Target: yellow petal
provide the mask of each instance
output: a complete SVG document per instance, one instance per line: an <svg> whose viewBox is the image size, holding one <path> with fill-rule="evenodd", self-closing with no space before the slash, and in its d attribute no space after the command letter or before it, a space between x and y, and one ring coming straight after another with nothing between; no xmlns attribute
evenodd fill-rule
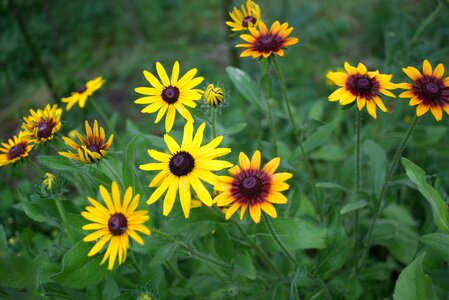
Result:
<svg viewBox="0 0 449 300"><path fill-rule="evenodd" d="M424 60L423 63L423 74L428 76L432 76L432 67L428 60Z"/></svg>
<svg viewBox="0 0 449 300"><path fill-rule="evenodd" d="M173 207L176 197L177 192L179 185L179 181L178 177L174 177L174 179L170 184L168 188L168 190L164 199L163 208L163 215L166 216L170 213Z"/></svg>
<svg viewBox="0 0 449 300"><path fill-rule="evenodd" d="M254 204L256 205L250 205L249 208L249 212L251 217L256 224L260 222L261 212L261 210L259 204Z"/></svg>

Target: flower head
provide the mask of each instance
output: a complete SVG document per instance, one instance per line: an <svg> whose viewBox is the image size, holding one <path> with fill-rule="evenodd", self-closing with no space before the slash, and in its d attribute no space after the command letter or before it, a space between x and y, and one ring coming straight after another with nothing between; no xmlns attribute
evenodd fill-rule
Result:
<svg viewBox="0 0 449 300"><path fill-rule="evenodd" d="M87 120L85 121L86 139L80 133L76 132L76 134L81 144L74 142L71 138L64 136L63 138L64 142L75 150L76 150L76 153L69 152L59 152L59 154L65 157L72 159L77 160L83 163L90 163L99 160L107 154L106 150L110 147L113 139L113 135L111 135L105 144L105 133L103 128L98 126L97 120L94 121L93 130L90 126Z"/></svg>
<svg viewBox="0 0 449 300"><path fill-rule="evenodd" d="M246 5L242 3L240 11L237 7L234 7L233 11L228 13L230 17L231 17L232 21L227 21L226 24L231 27L231 31L239 31L246 30L251 27L254 27L258 25L261 19L261 14L260 7L253 1L247 0Z"/></svg>
<svg viewBox="0 0 449 300"><path fill-rule="evenodd" d="M143 245L144 242L137 232L147 235L150 235L150 230L143 225L149 218L147 210L136 210L139 204L140 197L137 193L134 197L132 187L128 187L123 196L123 200L121 200L120 192L117 183L114 181L111 188L112 196L104 186L100 185L99 190L106 207L96 200L90 197L88 199L92 206L87 206L85 211L81 213L84 218L92 222L82 227L83 230L96 230L83 238L83 242L90 242L98 240L87 256L92 256L96 254L109 242L103 259L100 264L102 264L109 258L108 269L111 270L114 266L117 257L118 255L118 263L121 264L125 261L128 248L129 248L129 236L138 243Z"/></svg>
<svg viewBox="0 0 449 300"><path fill-rule="evenodd" d="M409 106L417 106L416 113L417 116L421 116L426 113L429 109L437 121L442 120L442 113L443 109L449 115L449 77L444 77L444 68L443 64L439 63L433 72L432 67L428 60L424 60L423 65L423 74L418 70L411 66L402 69L413 82L414 83L404 83L398 84L398 87L407 90L399 95L400 98L410 98Z"/></svg>
<svg viewBox="0 0 449 300"><path fill-rule="evenodd" d="M81 109L84 108L88 97L90 96L96 91L102 87L102 86L105 82L105 80L100 76L89 81L84 85L77 91L72 93L70 97L62 98L60 102L67 103L66 109L67 111L71 109L74 105L78 103L78 104Z"/></svg>
<svg viewBox="0 0 449 300"><path fill-rule="evenodd" d="M47 190L52 190L53 187L57 180L55 176L51 173L47 172L44 174L43 185Z"/></svg>
<svg viewBox="0 0 449 300"><path fill-rule="evenodd" d="M230 219L233 214L240 208L240 219L242 219L245 212L249 206L249 214L255 223L260 223L261 211L262 210L273 218L277 218L277 212L273 204L283 204L287 203L287 198L280 192L289 189L289 185L284 182L294 176L290 173L275 173L281 159L277 157L271 160L260 170L261 154L257 149L250 162L250 160L242 151L239 156L239 162L240 166L237 165L228 170L232 177L226 176L219 176L214 188L222 193L214 198L214 202L220 207L225 206L229 206L225 218Z"/></svg>
<svg viewBox="0 0 449 300"><path fill-rule="evenodd" d="M222 104L224 100L225 97L223 89L219 87L215 87L213 84L209 84L206 88L204 92L204 97L207 104L211 106L216 107Z"/></svg>
<svg viewBox="0 0 449 300"><path fill-rule="evenodd" d="M235 45L237 47L248 48L241 53L241 57L251 56L255 58L262 56L267 58L274 54L282 57L284 56L284 52L283 48L296 44L299 40L296 38L288 37L293 30L293 27L289 27L287 22L282 24L278 21L275 21L271 26L269 32L264 22L260 21L258 30L252 27L248 28L251 34L243 34L239 37L248 43Z"/></svg>
<svg viewBox="0 0 449 300"><path fill-rule="evenodd" d="M224 136L219 136L214 139L205 145L201 146L205 127L205 123L202 123L193 137L193 123L187 122L184 128L182 144L180 146L168 133L163 136L170 153L169 154L149 149L148 153L151 157L160 162L140 165L140 169L147 171L160 171L149 184L150 187L157 187L146 203L151 204L155 202L167 191L164 201L163 210L163 215L166 216L171 212L178 190L182 209L186 218L189 217L191 206L191 186L203 204L208 206L212 206L212 199L208 191L203 184L202 180L213 185L218 177L211 171L217 171L233 166L229 162L221 160L216 160L217 157L223 156L232 151L228 148L216 148L221 142Z"/></svg>
<svg viewBox="0 0 449 300"><path fill-rule="evenodd" d="M329 101L339 101L341 105L347 105L357 100L357 105L360 112L365 105L366 105L369 114L375 119L377 118L376 107L379 107L383 112L387 112L387 109L379 96L382 94L393 98L397 97L389 91L397 88L396 84L390 82L392 75L384 74L380 74L379 71L368 71L365 65L360 62L356 68L352 66L347 62L345 62L344 67L347 72L328 72L327 78L340 87L328 97Z"/></svg>
<svg viewBox="0 0 449 300"><path fill-rule="evenodd" d="M58 107L55 103L52 107L48 103L43 110L38 108L37 112L30 108L30 116L24 117L24 123L21 125L24 131L34 143L39 143L44 142L53 138L55 133L59 131L61 127L61 120L62 109Z"/></svg>
<svg viewBox="0 0 449 300"><path fill-rule="evenodd" d="M13 136L13 138L8 139L8 142L1 142L2 147L0 147L0 166L4 166L12 164L25 157L28 157L29 152L32 150L33 146L29 137L22 131L17 136Z"/></svg>
<svg viewBox="0 0 449 300"><path fill-rule="evenodd" d="M157 73L160 79L158 79L152 74L146 70L143 72L151 87L139 87L135 89L136 93L147 95L134 101L138 104L148 104L141 112L144 113L153 113L158 112L154 123L158 123L166 112L165 125L166 131L170 132L174 123L176 111L187 121L194 122L192 116L185 106L193 108L196 107L196 101L201 99L202 89L193 89L203 81L203 77L198 77L194 78L197 72L196 68L190 70L183 76L179 79L180 66L177 60L172 68L171 78L169 78L164 68L160 62L156 62Z"/></svg>

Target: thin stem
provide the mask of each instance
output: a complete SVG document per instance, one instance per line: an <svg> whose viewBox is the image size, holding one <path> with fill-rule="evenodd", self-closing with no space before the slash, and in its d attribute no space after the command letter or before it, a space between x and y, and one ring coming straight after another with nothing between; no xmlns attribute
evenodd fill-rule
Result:
<svg viewBox="0 0 449 300"><path fill-rule="evenodd" d="M217 135L216 134L216 126L215 121L216 109L217 108L213 107L211 109L211 123L212 135L214 139Z"/></svg>
<svg viewBox="0 0 449 300"><path fill-rule="evenodd" d="M274 265L269 257L266 253L261 247L254 243L248 235L240 225L240 224L234 221L231 222L237 227L237 228L242 235L245 241L254 249L258 252L261 257L263 262L273 271L285 282L288 283L288 278Z"/></svg>
<svg viewBox="0 0 449 300"><path fill-rule="evenodd" d="M269 79L270 80L269 84L269 88L262 88L264 95L265 100L266 102L267 112L269 124L271 131L272 144L273 144L276 156L277 154L278 156L277 141L277 136L276 129L273 118L272 107L270 101L272 97L271 86L272 84L271 77L268 77L268 73L269 65L268 61L265 61L265 65L263 64L264 60L261 60L260 66L262 75L261 84L262 86L262 81L264 77Z"/></svg>
<svg viewBox="0 0 449 300"><path fill-rule="evenodd" d="M305 164L307 168L311 178L310 183L311 184L315 199L316 199L317 209L321 219L323 218L322 213L322 204L315 185L316 180L314 172L311 164L308 158L303 145L299 136L298 137L298 132L291 108L286 85L284 78L277 62L276 57L272 59L278 77L280 82L284 100L286 105L289 118L294 132L294 136L299 147Z"/></svg>
<svg viewBox="0 0 449 300"><path fill-rule="evenodd" d="M39 177L43 178L43 177L45 173L35 162L30 159L32 158L28 158L28 160L27 160L29 164L32 168L37 174Z"/></svg>
<svg viewBox="0 0 449 300"><path fill-rule="evenodd" d="M418 28L413 36L410 41L410 45L412 45L416 42L418 38L422 33L433 21L442 9L444 5L443 4L440 0L438 5L435 9L421 24Z"/></svg>
<svg viewBox="0 0 449 300"><path fill-rule="evenodd" d="M63 208L61 200L59 197L59 195L55 195L54 199L55 201L56 206L62 220L64 228L68 236L72 243L75 243L75 239L73 233L72 233L70 225Z"/></svg>
<svg viewBox="0 0 449 300"><path fill-rule="evenodd" d="M91 100L93 101L89 101L92 105L96 111L100 116L106 124L107 127L110 132L115 132L115 130L110 121L110 117L106 116L106 115L103 110L103 109L100 108L95 100ZM115 134L114 137L115 141L116 139L119 144L120 142L119 136Z"/></svg>
<svg viewBox="0 0 449 300"><path fill-rule="evenodd" d="M355 190L356 198L361 188L361 111L357 109L356 135L356 177L355 181L356 183ZM358 247L359 215L359 211L355 209L354 216L354 235L356 243L356 247L354 248L355 252Z"/></svg>
<svg viewBox="0 0 449 300"><path fill-rule="evenodd" d="M123 190L124 188L124 186L119 176L115 171L110 164L106 159L102 159L103 164L102 165L111 173L114 178L118 183L119 184L121 189Z"/></svg>
<svg viewBox="0 0 449 300"><path fill-rule="evenodd" d="M334 299L331 294L327 287L327 286L323 280L320 278L318 277L314 279L318 280L317 281L322 290L323 293L326 299L330 300Z"/></svg>
<svg viewBox="0 0 449 300"><path fill-rule="evenodd" d="M193 248L188 246L183 242L176 239L168 234L165 233L156 229L152 228L151 231L153 233L160 236L165 239L169 241L174 243L178 243L181 248L190 255L200 260L202 260L215 265L228 271L232 271L232 267L229 265L225 263L214 258L208 256L200 252Z"/></svg>
<svg viewBox="0 0 449 300"><path fill-rule="evenodd" d="M83 176L83 175L80 174L79 177L81 179L82 183L85 187L90 196L94 196L95 194L91 187Z"/></svg>
<svg viewBox="0 0 449 300"><path fill-rule="evenodd" d="M408 141L416 126L419 117L415 115L415 116L406 133L404 136L402 141L394 156L392 161L389 167L383 183L378 201L378 204L368 231L366 243L364 245L361 250L361 254L359 257L361 260L359 264L359 268L363 265L366 253L370 246L374 229L377 221L383 209L384 204L384 200L386 193L387 188L394 171L402 153L403 152Z"/></svg>
<svg viewBox="0 0 449 300"><path fill-rule="evenodd" d="M299 263L297 261L293 256L288 250L282 242L279 237L276 233L271 223L271 222L265 214L263 214L263 218L271 234L284 253L287 257L289 259L294 263L296 267L300 267Z"/></svg>

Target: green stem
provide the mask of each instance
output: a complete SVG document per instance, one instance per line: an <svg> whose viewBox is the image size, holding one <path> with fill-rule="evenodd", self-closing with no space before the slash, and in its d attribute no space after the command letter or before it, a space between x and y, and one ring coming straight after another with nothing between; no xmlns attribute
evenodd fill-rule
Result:
<svg viewBox="0 0 449 300"><path fill-rule="evenodd" d="M82 183L87 190L88 194L93 197L95 194L91 187L83 176L83 175L80 174L79 177L81 179Z"/></svg>
<svg viewBox="0 0 449 300"><path fill-rule="evenodd" d="M323 293L326 299L331 300L333 300L334 299L331 294L327 287L327 286L323 280L320 278L319 277L315 278L317 281L322 290Z"/></svg>
<svg viewBox="0 0 449 300"><path fill-rule="evenodd" d="M443 5L442 1L439 1L439 3L437 7L435 9L421 24L418 28L413 36L410 41L410 45L412 45L416 42L418 38L422 33L434 20L442 9L444 5Z"/></svg>
<svg viewBox="0 0 449 300"><path fill-rule="evenodd" d="M102 165L111 173L115 180L119 185L122 190L124 190L124 186L119 176L118 175L107 160L106 159L102 159Z"/></svg>
<svg viewBox="0 0 449 300"><path fill-rule="evenodd" d="M28 162L29 164L32 168L37 174L40 178L43 178L45 173L35 162L30 159L32 158L28 158Z"/></svg>
<svg viewBox="0 0 449 300"><path fill-rule="evenodd" d="M115 132L115 130L110 121L110 117L107 117L103 109L98 106L97 102L93 99L91 100L93 101L88 101L93 104L92 105L96 111L100 116L106 124L106 125L108 128L109 132ZM114 137L114 139L118 142L116 143L120 143L120 141L119 136L115 134Z"/></svg>
<svg viewBox="0 0 449 300"><path fill-rule="evenodd" d="M55 195L54 199L55 201L56 206L62 220L64 228L69 238L73 244L74 244L76 240L75 239L73 234L68 220L66 216L65 212L63 208L62 203L58 195Z"/></svg>
<svg viewBox="0 0 449 300"><path fill-rule="evenodd" d="M212 135L214 139L217 135L216 134L216 126L215 122L216 109L217 108L213 107L211 109L211 123Z"/></svg>
<svg viewBox="0 0 449 300"><path fill-rule="evenodd" d="M263 92L266 103L268 119L271 132L272 143L274 148L275 155L278 155L277 142L277 137L276 128L273 119L272 107L270 101L272 97L271 86L272 85L271 78L272 77L268 77L268 73L269 65L268 61L265 61L266 65L261 64L264 61L261 61L260 65L261 69L262 77L261 81L266 75L270 80L270 88L267 89L262 87ZM262 81L261 82L262 85Z"/></svg>
<svg viewBox="0 0 449 300"><path fill-rule="evenodd" d="M322 211L322 204L315 185L316 180L314 171L306 153L303 145L299 136L298 137L298 132L291 108L286 85L284 78L277 62L276 57L272 59L278 77L280 82L284 100L286 105L289 118L294 132L294 136L299 147L305 164L307 168L311 178L310 182L313 191L317 206L317 209L321 219L323 218Z"/></svg>
<svg viewBox="0 0 449 300"><path fill-rule="evenodd" d="M192 256L198 259L212 264L224 269L228 271L232 271L232 267L229 265L225 263L214 258L208 256L200 252L193 248L188 246L183 242L176 239L168 234L165 233L156 229L152 228L151 232L169 241L174 243L178 243L181 248L187 253Z"/></svg>
<svg viewBox="0 0 449 300"><path fill-rule="evenodd" d="M357 198L359 191L360 193L361 185L361 111L357 109L356 135L356 176L355 183L356 181L355 192ZM356 243L356 247L354 249L356 252L358 240L359 222L359 211L355 209L354 216L354 234Z"/></svg>
<svg viewBox="0 0 449 300"><path fill-rule="evenodd" d="M359 264L359 269L363 264L365 255L370 246L374 229L377 221L383 209L384 204L384 200L386 193L387 188L401 155L404 150L407 143L416 126L419 117L415 115L415 116L406 133L404 136L402 141L394 156L392 161L389 167L383 183L378 201L376 212L374 214L372 221L368 230L367 239L365 244L361 250L361 254L358 258L362 260Z"/></svg>
<svg viewBox="0 0 449 300"><path fill-rule="evenodd" d="M269 257L261 247L254 243L248 235L241 226L237 222L233 221L232 222L237 228L242 235L245 241L254 249L258 252L261 257L263 262L274 272L285 282L287 283L289 282L287 277L274 265Z"/></svg>
<svg viewBox="0 0 449 300"><path fill-rule="evenodd" d="M271 222L265 214L263 214L263 218L271 234L286 256L289 259L294 263L296 267L300 267L299 263L297 261L293 256L288 250L282 242L275 231L271 223Z"/></svg>

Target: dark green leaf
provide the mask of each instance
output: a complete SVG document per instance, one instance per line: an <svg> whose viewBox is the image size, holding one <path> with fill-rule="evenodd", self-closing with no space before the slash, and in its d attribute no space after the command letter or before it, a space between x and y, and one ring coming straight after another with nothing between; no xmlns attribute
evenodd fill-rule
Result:
<svg viewBox="0 0 449 300"><path fill-rule="evenodd" d="M369 164L371 171L371 178L370 183L371 181L375 193L377 196L380 192L383 184L387 162L387 158L384 149L375 142L371 140L369 140L363 143L363 151L369 156L370 164Z"/></svg>
<svg viewBox="0 0 449 300"><path fill-rule="evenodd" d="M348 192L348 189L343 186L333 182L319 182L318 184L317 182L315 186L318 188L327 189L335 189L340 190L346 192Z"/></svg>
<svg viewBox="0 0 449 300"><path fill-rule="evenodd" d="M334 129L335 129L336 125L335 123L330 123L328 124L320 127L314 132L307 137L303 143L304 150L306 153L309 152L322 145L329 142L329 138Z"/></svg>
<svg viewBox="0 0 449 300"><path fill-rule="evenodd" d="M238 253L235 258L234 266L235 270L236 273L242 276L246 277L250 279L255 279L256 277L256 271L250 256L246 255L247 254Z"/></svg>
<svg viewBox="0 0 449 300"><path fill-rule="evenodd" d="M30 259L24 256L8 255L0 255L0 286L11 288L16 288L20 289L25 288L32 288L34 287L36 272L35 266Z"/></svg>
<svg viewBox="0 0 449 300"><path fill-rule="evenodd" d="M137 180L136 178L135 169L134 155L136 142L139 140L140 136L139 134L135 136L131 139L131 140L126 147L124 154L124 161L122 165L123 182L125 186L125 187L132 186L136 186L135 184Z"/></svg>
<svg viewBox="0 0 449 300"><path fill-rule="evenodd" d="M40 155L35 158L37 159L39 163L48 168L59 171L66 172L73 172L77 173L80 172L80 168L76 166L67 158L60 156L52 156Z"/></svg>
<svg viewBox="0 0 449 300"><path fill-rule="evenodd" d="M431 233L420 237L420 241L424 244L430 249L434 251L439 255L446 261L449 261L449 234L441 233Z"/></svg>
<svg viewBox="0 0 449 300"><path fill-rule="evenodd" d="M233 256L233 246L229 236L227 232L223 227L223 226L218 223L215 223L215 231L213 235L214 239L213 238L215 251L219 257L220 257L225 261L231 261L231 260Z"/></svg>
<svg viewBox="0 0 449 300"><path fill-rule="evenodd" d="M0 255L6 255L6 254L8 251L8 245L6 236L3 225L1 223L0 226Z"/></svg>
<svg viewBox="0 0 449 300"><path fill-rule="evenodd" d="M247 123L236 123L230 126L220 134L223 135L225 136L228 135L236 134L242 131L247 125Z"/></svg>
<svg viewBox="0 0 449 300"><path fill-rule="evenodd" d="M434 220L435 223L439 229L449 234L449 214L447 206L440 195L425 179L425 172L418 166L406 158L402 158L402 163L406 170L407 176L417 185L418 189L425 198L431 207Z"/></svg>
<svg viewBox="0 0 449 300"><path fill-rule="evenodd" d="M263 112L265 109L262 105L261 101L263 98L259 87L252 79L247 73L240 69L233 67L229 66L225 68L229 77L237 89L244 98L250 102L255 106L259 107Z"/></svg>
<svg viewBox="0 0 449 300"><path fill-rule="evenodd" d="M365 207L369 204L366 200L358 200L360 201L352 202L348 203L343 206L340 211L340 214L345 214L361 209Z"/></svg>
<svg viewBox="0 0 449 300"><path fill-rule="evenodd" d="M265 96L265 99L268 99L272 97L272 80L270 75L268 74L264 74L261 79L260 81L260 85Z"/></svg>

